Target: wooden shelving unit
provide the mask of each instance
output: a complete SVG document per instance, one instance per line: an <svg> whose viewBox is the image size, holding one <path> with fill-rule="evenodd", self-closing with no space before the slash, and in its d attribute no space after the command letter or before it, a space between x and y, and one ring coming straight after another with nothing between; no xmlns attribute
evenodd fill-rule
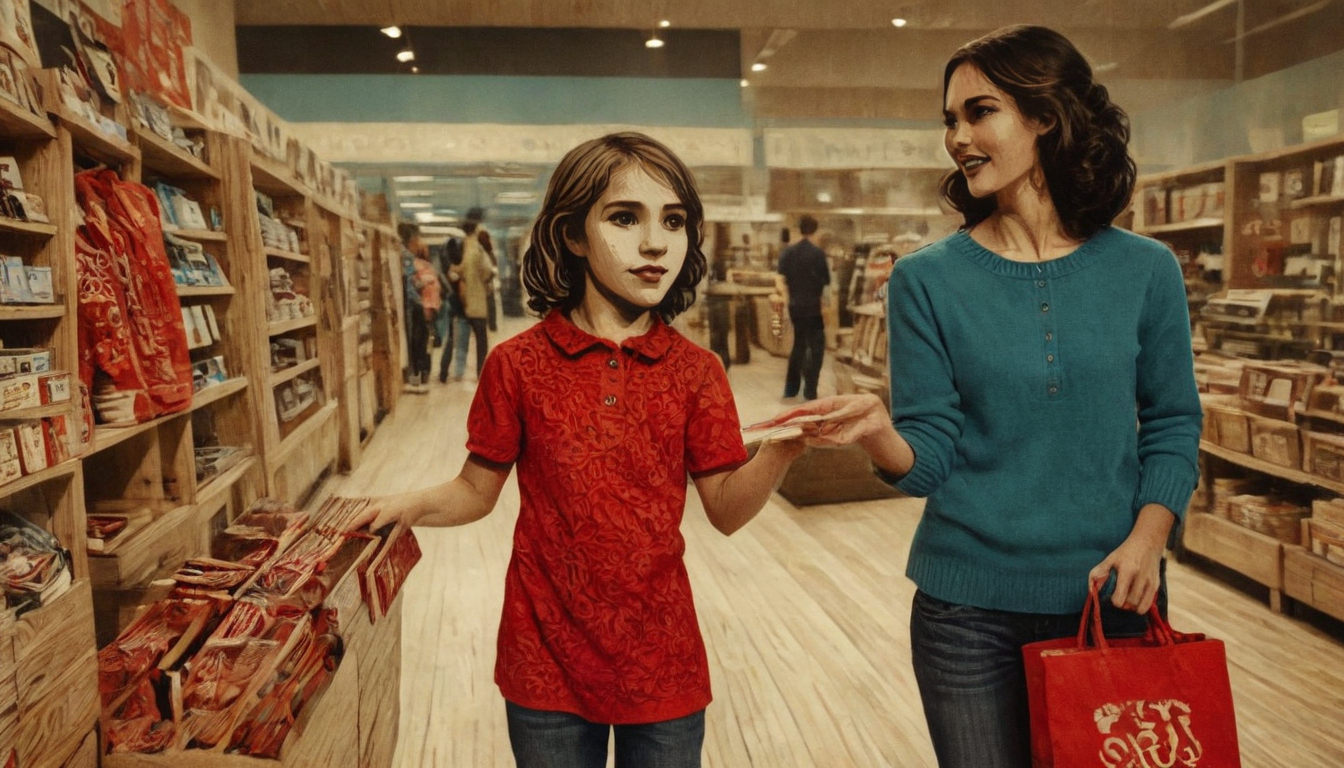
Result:
<svg viewBox="0 0 1344 768"><path fill-rule="evenodd" d="M389 224L366 224L365 229L372 244L371 287L372 361L377 395L377 409L374 422L381 420L377 413L389 413L395 409L404 381L405 354L404 311L400 240L394 227Z"/></svg>

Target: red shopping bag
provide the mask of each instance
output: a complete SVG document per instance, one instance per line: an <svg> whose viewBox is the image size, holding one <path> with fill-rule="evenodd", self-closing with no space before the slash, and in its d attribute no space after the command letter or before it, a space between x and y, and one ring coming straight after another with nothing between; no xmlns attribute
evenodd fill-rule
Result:
<svg viewBox="0 0 1344 768"><path fill-rule="evenodd" d="M1143 638L1107 640L1101 628L1100 601L1094 584L1076 637L1028 644L1023 649L1030 710L1033 768L1241 768L1234 713L1223 641L1206 639L1202 634L1175 633L1154 606L1149 613L1149 630Z"/></svg>

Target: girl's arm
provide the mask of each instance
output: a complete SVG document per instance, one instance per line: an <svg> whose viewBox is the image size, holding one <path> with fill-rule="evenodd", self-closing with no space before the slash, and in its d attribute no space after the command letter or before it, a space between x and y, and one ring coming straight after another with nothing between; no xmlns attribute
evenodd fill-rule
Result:
<svg viewBox="0 0 1344 768"><path fill-rule="evenodd" d="M366 513L364 523L371 523L372 530L377 530L388 524L402 522L409 526L449 527L463 525L483 518L493 510L503 485L511 470L511 466L494 464L474 455L469 456L458 476L448 483L415 491L375 498Z"/></svg>
<svg viewBox="0 0 1344 768"><path fill-rule="evenodd" d="M696 477L694 481L709 520L723 535L730 535L750 521L761 509L772 492L777 488L790 464L802 453L806 446L801 439L764 443L751 460L735 469Z"/></svg>

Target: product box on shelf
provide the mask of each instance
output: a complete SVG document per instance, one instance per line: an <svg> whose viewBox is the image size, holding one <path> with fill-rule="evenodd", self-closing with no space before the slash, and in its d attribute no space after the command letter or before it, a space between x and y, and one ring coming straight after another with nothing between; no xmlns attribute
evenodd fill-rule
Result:
<svg viewBox="0 0 1344 768"><path fill-rule="evenodd" d="M1317 499L1312 502L1312 518L1340 528L1344 529L1344 498L1334 498L1330 499Z"/></svg>
<svg viewBox="0 0 1344 768"><path fill-rule="evenodd" d="M1301 467L1301 455L1299 431L1297 425L1293 423L1248 414L1247 418L1250 426L1252 455L1264 461L1294 469Z"/></svg>
<svg viewBox="0 0 1344 768"><path fill-rule="evenodd" d="M1312 386L1325 378L1329 371L1325 367L1296 361L1277 361L1273 362L1248 362L1242 372L1239 394L1245 407L1261 415L1287 420L1294 419L1296 406L1306 407L1306 395Z"/></svg>
<svg viewBox="0 0 1344 768"><path fill-rule="evenodd" d="M72 386L70 373L58 372L38 376L41 404L45 405L69 402L72 396Z"/></svg>
<svg viewBox="0 0 1344 768"><path fill-rule="evenodd" d="M22 375L44 373L51 371L52 352L46 349L24 348L13 348L9 349L0 349L0 378L16 375Z"/></svg>
<svg viewBox="0 0 1344 768"><path fill-rule="evenodd" d="M71 437L69 429L69 422L64 414L42 419L47 454L48 464L54 466L68 460L75 452L70 443Z"/></svg>
<svg viewBox="0 0 1344 768"><path fill-rule="evenodd" d="M34 303L27 275L27 268L19 256L6 256L0 257L0 303L9 304L19 304Z"/></svg>
<svg viewBox="0 0 1344 768"><path fill-rule="evenodd" d="M1302 434L1302 469L1307 472L1332 481L1344 482L1344 435L1338 435L1312 431L1303 429Z"/></svg>
<svg viewBox="0 0 1344 768"><path fill-rule="evenodd" d="M1303 544L1309 548L1312 553L1338 565L1344 566L1344 528L1329 522L1318 520L1313 517L1304 521L1304 539Z"/></svg>
<svg viewBox="0 0 1344 768"><path fill-rule="evenodd" d="M1287 543L1299 544L1301 539L1301 520L1310 515L1310 509L1277 499L1261 496L1248 495L1235 497L1229 501L1229 519L1237 524Z"/></svg>
<svg viewBox="0 0 1344 768"><path fill-rule="evenodd" d="M1247 414L1236 406L1220 404L1208 404L1205 411L1205 419L1212 419L1215 423L1212 430L1219 446L1238 452L1251 453L1251 435Z"/></svg>
<svg viewBox="0 0 1344 768"><path fill-rule="evenodd" d="M4 484L19 478L23 475L18 439L15 429L11 426L0 425L0 484Z"/></svg>
<svg viewBox="0 0 1344 768"><path fill-rule="evenodd" d="M0 380L0 412L39 407L44 404L38 375L29 375Z"/></svg>
<svg viewBox="0 0 1344 768"><path fill-rule="evenodd" d="M18 445L22 471L26 475L42 471L49 466L44 430L41 420L34 420L17 423L12 425Z"/></svg>

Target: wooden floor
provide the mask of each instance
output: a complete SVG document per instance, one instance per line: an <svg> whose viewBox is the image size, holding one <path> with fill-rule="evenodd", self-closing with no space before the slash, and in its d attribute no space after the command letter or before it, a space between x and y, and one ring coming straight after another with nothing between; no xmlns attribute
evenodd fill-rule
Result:
<svg viewBox="0 0 1344 768"><path fill-rule="evenodd" d="M906 553L923 502L905 499L796 509L776 496L748 527L727 539L711 528L693 491L685 515L686 558L710 659L715 700L707 710L706 768L934 766L909 659L907 624L913 586L903 576ZM493 515L466 528L418 530L425 557L406 586L399 768L485 768L511 766L503 704L492 675L503 582L519 500L516 480L511 478ZM1187 566L1172 564L1172 621L1178 629L1206 632L1227 642L1245 768L1336 768L1344 764L1344 645L1308 625L1270 612L1262 602ZM356 473L329 482L322 492L355 495L388 493L439 483L454 475L464 459L465 416L474 388L470 380L433 386L430 395L403 395L396 413L383 423ZM753 362L729 371L745 422L779 410L784 362L754 349ZM512 320L495 337L526 328L527 321ZM828 394L830 373L823 373L822 395Z"/></svg>

